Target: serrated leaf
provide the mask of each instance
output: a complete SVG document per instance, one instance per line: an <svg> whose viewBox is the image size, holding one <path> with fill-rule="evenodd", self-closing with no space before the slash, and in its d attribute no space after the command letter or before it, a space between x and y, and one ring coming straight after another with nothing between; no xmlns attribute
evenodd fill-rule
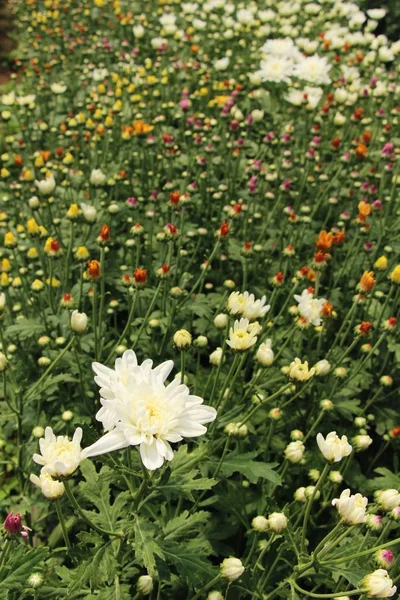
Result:
<svg viewBox="0 0 400 600"><path fill-rule="evenodd" d="M192 491L208 490L218 483L216 479L201 477L198 469L191 469L188 473L172 472L168 482L160 487L161 491L169 495L173 493L177 494L182 493L191 499L193 498Z"/></svg>
<svg viewBox="0 0 400 600"><path fill-rule="evenodd" d="M39 548L27 550L23 547L18 548L13 550L11 557L11 561L7 563L8 574L1 581L1 585L2 589L17 590L26 585L27 579L32 572L46 557L48 553L48 548Z"/></svg>
<svg viewBox="0 0 400 600"><path fill-rule="evenodd" d="M113 504L110 503L110 483L115 473L107 466L103 466L98 474L92 461L86 460L81 463L81 470L86 482L80 482L79 488L84 498L90 502L97 508L98 512L91 511L90 516L96 523L108 530L115 530L117 526L117 521L124 516L123 509L129 498L129 492L122 492L116 498Z"/></svg>
<svg viewBox="0 0 400 600"><path fill-rule="evenodd" d="M377 477L372 480L375 489L396 489L400 488L400 476L394 473L385 467L375 468L375 472L382 476L381 477Z"/></svg>
<svg viewBox="0 0 400 600"><path fill-rule="evenodd" d="M210 518L210 513L204 511L200 511L191 515L190 516L189 511L186 510L178 516L171 519L164 528L165 540L184 538L188 534L192 537L196 531L200 530Z"/></svg>
<svg viewBox="0 0 400 600"><path fill-rule="evenodd" d="M192 586L196 581L203 582L213 579L218 574L218 569L214 567L206 558L197 552L190 553L183 547L179 545L170 543L163 543L161 546L165 559L169 564L173 564L176 568L180 575L184 577L189 581Z"/></svg>
<svg viewBox="0 0 400 600"><path fill-rule="evenodd" d="M250 483L256 483L259 478L265 479L275 484L280 485L281 483L281 478L274 469L277 465L277 463L267 463L253 460L257 453L252 452L246 454L229 456L225 459L221 468L221 472L228 477L235 472L238 472L246 476Z"/></svg>
<svg viewBox="0 0 400 600"><path fill-rule="evenodd" d="M77 569L73 573L68 589L69 594L82 589L88 584L91 589L95 589L106 582L112 581L115 573L118 567L110 541L99 547L95 553L88 560L81 563Z"/></svg>
<svg viewBox="0 0 400 600"><path fill-rule="evenodd" d="M136 517L133 528L135 536L134 551L135 549L135 557L138 563L146 568L149 575L154 575L156 571L156 564L155 555L157 555L161 558L163 558L163 554L155 539L155 535L156 531L155 526L142 518Z"/></svg>
<svg viewBox="0 0 400 600"><path fill-rule="evenodd" d="M12 338L17 338L23 341L32 337L36 337L45 332L44 322L36 320L30 319L23 319L15 324L11 325L6 329L6 333L7 337Z"/></svg>

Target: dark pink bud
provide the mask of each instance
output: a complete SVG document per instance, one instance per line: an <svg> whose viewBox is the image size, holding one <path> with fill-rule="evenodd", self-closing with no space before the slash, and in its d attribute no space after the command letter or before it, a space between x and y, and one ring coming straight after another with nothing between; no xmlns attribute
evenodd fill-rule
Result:
<svg viewBox="0 0 400 600"><path fill-rule="evenodd" d="M19 513L14 514L12 510L7 516L4 522L3 526L5 531L10 534L14 535L20 532L22 528L22 519Z"/></svg>

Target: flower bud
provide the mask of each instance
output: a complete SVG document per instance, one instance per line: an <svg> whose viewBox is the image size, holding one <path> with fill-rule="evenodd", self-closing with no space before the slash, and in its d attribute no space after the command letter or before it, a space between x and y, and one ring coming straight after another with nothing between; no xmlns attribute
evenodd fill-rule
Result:
<svg viewBox="0 0 400 600"><path fill-rule="evenodd" d="M279 533L285 529L286 529L288 522L288 520L286 516L282 513L275 512L270 515L269 514L268 521L270 530L274 532Z"/></svg>
<svg viewBox="0 0 400 600"><path fill-rule="evenodd" d="M208 341L207 337L203 335L199 335L193 342L194 345L199 348L203 348L207 347L208 343Z"/></svg>
<svg viewBox="0 0 400 600"><path fill-rule="evenodd" d="M375 492L375 498L378 504L383 510L388 511L392 510L400 505L400 493L395 489L388 489L386 490L379 490Z"/></svg>
<svg viewBox="0 0 400 600"><path fill-rule="evenodd" d="M240 559L233 557L228 558L224 559L220 566L220 572L222 577L226 579L230 582L232 582L239 578L243 573L245 569Z"/></svg>
<svg viewBox="0 0 400 600"><path fill-rule="evenodd" d="M87 327L88 322L88 318L86 314L84 313L79 313L77 309L72 312L71 319L71 329L77 333L81 334L84 333Z"/></svg>
<svg viewBox="0 0 400 600"><path fill-rule="evenodd" d="M331 366L329 362L324 359L319 361L314 365L315 373L318 376L323 376L327 375L330 371L331 370Z"/></svg>
<svg viewBox="0 0 400 600"><path fill-rule="evenodd" d="M227 327L229 320L228 315L227 315L223 313L219 313L214 319L214 324L216 328L220 329L224 329Z"/></svg>
<svg viewBox="0 0 400 600"><path fill-rule="evenodd" d="M215 590L210 592L209 593L207 597L207 600L223 600L223 595L218 591Z"/></svg>
<svg viewBox="0 0 400 600"><path fill-rule="evenodd" d="M8 366L8 361L5 355L1 352L0 353L0 372L4 372L7 368Z"/></svg>
<svg viewBox="0 0 400 600"><path fill-rule="evenodd" d="M151 576L149 575L143 575L139 577L137 584L137 590L139 594L144 595L150 595L153 589L153 580Z"/></svg>
<svg viewBox="0 0 400 600"><path fill-rule="evenodd" d="M261 515L257 516L253 519L251 524L253 529L257 532L264 532L268 531L269 527L269 523L267 518Z"/></svg>
<svg viewBox="0 0 400 600"><path fill-rule="evenodd" d="M33 573L29 576L28 581L28 585L33 588L38 588L42 585L43 581L43 576L39 573Z"/></svg>
<svg viewBox="0 0 400 600"><path fill-rule="evenodd" d="M178 350L184 350L190 346L192 342L192 337L188 330L182 329L176 332L173 337L173 341L175 345Z"/></svg>
<svg viewBox="0 0 400 600"><path fill-rule="evenodd" d="M22 527L22 516L18 513L14 514L12 510L7 516L3 524L3 527L6 532L12 535L15 535L21 531Z"/></svg>
<svg viewBox="0 0 400 600"><path fill-rule="evenodd" d="M395 558L394 554L391 550L387 549L381 549L376 552L374 556L375 561L379 567L383 568L388 569L393 565L394 559Z"/></svg>
<svg viewBox="0 0 400 600"><path fill-rule="evenodd" d="M219 366L221 362L223 354L222 348L218 347L215 351L211 353L209 357L210 363L214 366Z"/></svg>
<svg viewBox="0 0 400 600"><path fill-rule="evenodd" d="M292 463L298 463L302 460L305 451L305 447L302 441L299 440L289 443L285 449L284 453L286 460Z"/></svg>

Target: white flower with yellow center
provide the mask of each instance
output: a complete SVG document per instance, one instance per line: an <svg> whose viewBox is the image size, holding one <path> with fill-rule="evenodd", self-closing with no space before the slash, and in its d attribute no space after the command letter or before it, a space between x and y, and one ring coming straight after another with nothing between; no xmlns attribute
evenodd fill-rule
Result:
<svg viewBox="0 0 400 600"><path fill-rule="evenodd" d="M306 381L314 375L315 370L313 366L310 370L306 360L303 364L299 358L295 358L292 362L289 367L289 377L294 380L302 382Z"/></svg>
<svg viewBox="0 0 400 600"><path fill-rule="evenodd" d="M227 343L233 350L240 351L246 351L256 343L257 337L252 329L249 330L249 320L244 318L240 319L240 321L236 320L234 324L233 328L230 328L229 337Z"/></svg>
<svg viewBox="0 0 400 600"><path fill-rule="evenodd" d="M352 451L352 446L348 442L347 438L344 434L340 439L335 431L331 432L324 438L322 434L319 432L316 438L318 446L325 459L331 462L339 462L342 458L350 455Z"/></svg>
<svg viewBox="0 0 400 600"><path fill-rule="evenodd" d="M81 448L80 444L82 437L82 428L77 428L71 441L67 436L55 436L51 427L46 427L45 432L45 436L39 440L39 445L41 454L33 454L33 461L44 467L47 473L49 473L52 477L69 476L78 468L81 460Z"/></svg>
<svg viewBox="0 0 400 600"><path fill-rule="evenodd" d="M41 489L42 493L46 498L50 500L54 500L60 497L64 494L64 485L63 483L53 479L50 474L46 471L46 467L42 467L39 478L37 475L33 474L30 475L30 481L35 485Z"/></svg>
<svg viewBox="0 0 400 600"><path fill-rule="evenodd" d="M314 298L312 292L311 294L306 288L301 295L294 295L295 300L298 302L298 310L301 316L305 318L307 322L315 326L319 326L322 320L321 317L321 312L326 300L325 298Z"/></svg>
<svg viewBox="0 0 400 600"><path fill-rule="evenodd" d="M196 437L206 433L205 423L212 422L216 417L216 409L203 405L203 399L189 393L188 387L176 379L166 386L165 382L174 365L172 361L167 361L155 368L149 359L138 365L136 356L133 350L128 350L116 361L114 370L98 363L92 364L96 374L95 381L100 387L100 401L102 405L96 416L108 432L91 446L83 450L82 457L92 457L133 445L138 445L142 461L146 468L153 470L161 467L165 460L173 460L173 451L170 444L181 441L185 437Z"/></svg>
<svg viewBox="0 0 400 600"><path fill-rule="evenodd" d="M340 497L332 500L332 505L336 507L343 522L350 525L356 525L365 522L366 518L366 510L368 502L367 498L358 493L351 496L350 489L346 489L341 493Z"/></svg>

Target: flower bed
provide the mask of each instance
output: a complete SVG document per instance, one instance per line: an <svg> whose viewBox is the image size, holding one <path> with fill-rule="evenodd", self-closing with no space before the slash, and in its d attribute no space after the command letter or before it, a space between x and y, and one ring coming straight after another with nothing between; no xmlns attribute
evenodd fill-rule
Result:
<svg viewBox="0 0 400 600"><path fill-rule="evenodd" d="M145 596L157 599L385 598L394 596L400 571L396 550L400 509L398 382L400 269L399 172L399 44L374 33L385 10L360 11L355 4L334 0L315 2L168 2L28 0L17 7L19 38L14 85L0 96L0 222L3 238L0 279L0 327L2 506L5 516L0 559L1 592L6 600L66 598L121 600Z"/></svg>

